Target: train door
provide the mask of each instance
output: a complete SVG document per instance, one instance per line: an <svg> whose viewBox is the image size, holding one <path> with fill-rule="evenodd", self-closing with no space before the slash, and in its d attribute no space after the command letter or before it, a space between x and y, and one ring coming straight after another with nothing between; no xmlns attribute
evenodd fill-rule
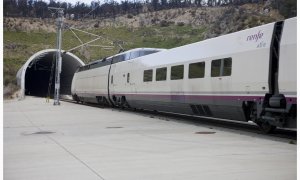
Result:
<svg viewBox="0 0 300 180"><path fill-rule="evenodd" d="M126 96L126 100L129 105L131 105L133 104L132 100L133 100L135 96L137 91L136 86L136 72L135 72L133 67L135 67L134 62L132 61L128 61L126 64L127 73L126 78L126 92L127 90Z"/></svg>
<svg viewBox="0 0 300 180"><path fill-rule="evenodd" d="M117 86L116 79L117 79L115 69L116 71L116 64L112 64L110 67L109 71L108 82L108 94L109 100L112 105L117 105L115 104L116 100L115 98L116 98L114 94L115 94L116 84Z"/></svg>
<svg viewBox="0 0 300 180"><path fill-rule="evenodd" d="M222 105L222 102L218 100L221 100L225 98L221 97L222 96L226 96L226 93L228 96L228 92L230 92L232 88L231 76L232 70L232 58L230 57L228 58L212 60L211 63L211 92L216 95L213 101L215 105Z"/></svg>
<svg viewBox="0 0 300 180"><path fill-rule="evenodd" d="M110 78L109 82L110 84L109 95L113 105L121 107L127 107L128 105L127 99L130 97L131 93L131 83L132 75L130 71L130 65L127 64L129 63L122 62L122 63L111 64L110 74Z"/></svg>

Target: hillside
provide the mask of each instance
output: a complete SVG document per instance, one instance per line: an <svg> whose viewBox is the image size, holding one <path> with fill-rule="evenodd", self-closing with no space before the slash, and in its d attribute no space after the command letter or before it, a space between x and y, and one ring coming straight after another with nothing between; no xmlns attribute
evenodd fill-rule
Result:
<svg viewBox="0 0 300 180"><path fill-rule="evenodd" d="M66 19L66 23L71 26L100 35L112 41L122 45L126 50L138 47L146 47L171 48L232 32L283 19L277 10L267 9L269 5L247 4L237 8L233 6L221 7L182 8L143 13L136 15L129 14L117 17L113 19L84 19L84 21L75 21ZM55 19L14 18L4 18L4 92L8 97L15 89L15 78L17 70L25 63L28 58L38 51L49 48L55 48L56 35L55 30ZM85 62L89 62L118 52L120 48L117 47L111 50L100 49L99 47L83 47L73 52ZM71 31L66 29L63 35L63 49L67 50L80 44ZM77 33L84 42L91 40L92 36ZM107 42L102 41L98 41L93 44L112 45Z"/></svg>

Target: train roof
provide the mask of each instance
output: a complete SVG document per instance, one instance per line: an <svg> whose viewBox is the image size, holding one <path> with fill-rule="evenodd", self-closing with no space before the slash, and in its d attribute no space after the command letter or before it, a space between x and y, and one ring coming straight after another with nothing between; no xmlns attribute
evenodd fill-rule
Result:
<svg viewBox="0 0 300 180"><path fill-rule="evenodd" d="M128 60L151 54L158 52L167 50L168 49L156 48L136 48L127 51L116 54L112 56L106 57L102 59L91 62L79 68L78 71L84 71L90 69L96 68L104 66L111 64L117 63L119 62Z"/></svg>
<svg viewBox="0 0 300 180"><path fill-rule="evenodd" d="M110 58L121 55L127 54L132 52L141 51L155 51L157 52L162 51L167 49L159 48L135 48L133 49L119 53L109 57L107 58Z"/></svg>

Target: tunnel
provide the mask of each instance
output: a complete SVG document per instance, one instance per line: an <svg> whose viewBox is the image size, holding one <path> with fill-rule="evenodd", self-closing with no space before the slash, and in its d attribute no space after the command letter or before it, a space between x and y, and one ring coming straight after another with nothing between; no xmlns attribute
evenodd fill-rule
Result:
<svg viewBox="0 0 300 180"><path fill-rule="evenodd" d="M21 90L21 97L25 97L26 95L42 97L53 97L54 93L55 81L55 71L56 65L55 61L56 57L56 49L45 49L47 50L40 51L36 53L28 59L24 65L20 68L17 74L17 83ZM78 57L73 54L69 52L63 52L62 55L62 69L60 77L60 95L62 96L67 95L71 95L71 87L72 79L78 67L85 65Z"/></svg>

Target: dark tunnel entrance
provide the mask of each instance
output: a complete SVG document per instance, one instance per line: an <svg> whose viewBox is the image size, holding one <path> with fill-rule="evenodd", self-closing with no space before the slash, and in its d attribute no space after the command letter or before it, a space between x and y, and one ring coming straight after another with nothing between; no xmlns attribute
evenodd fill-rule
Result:
<svg viewBox="0 0 300 180"><path fill-rule="evenodd" d="M42 57L39 58L41 59L37 59L31 62L27 68L25 76L25 95L30 95L35 96L46 97L48 96L53 97L54 90L55 72L55 53L50 53Z"/></svg>
<svg viewBox="0 0 300 180"><path fill-rule="evenodd" d="M25 95L37 96L42 97L49 97L47 96L53 97L54 93L55 81L55 58L56 50L48 50L50 51L40 54L39 54L31 59L27 66L22 67L25 68L24 75L18 75L20 79L24 77L24 85L23 90ZM74 74L78 67L84 65L80 59L74 55L70 53L62 53L62 70L60 78L60 95L71 95L71 85Z"/></svg>

